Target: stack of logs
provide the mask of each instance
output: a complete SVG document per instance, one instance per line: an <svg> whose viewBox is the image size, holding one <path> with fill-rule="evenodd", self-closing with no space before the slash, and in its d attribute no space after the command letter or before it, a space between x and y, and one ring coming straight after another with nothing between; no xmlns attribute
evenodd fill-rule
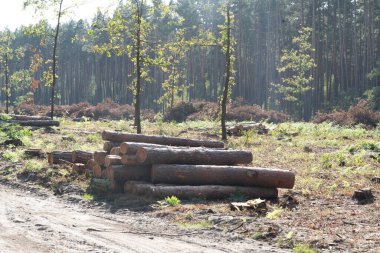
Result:
<svg viewBox="0 0 380 253"><path fill-rule="evenodd" d="M6 122L9 122L21 125L21 126L40 127L44 127L59 126L59 121L55 121L50 119L52 118L45 116L37 116L19 115L10 114L5 116L7 117L5 118L10 118L10 120L6 120Z"/></svg>
<svg viewBox="0 0 380 253"><path fill-rule="evenodd" d="M252 198L275 198L278 194L277 188L290 188L294 187L295 175L291 171L275 169L269 169L241 166L252 162L252 153L247 151L225 150L223 142L197 140L160 136L150 136L108 131L103 131L102 136L104 141L104 151L94 152L93 159L87 160L86 169L92 169L94 178L109 178L112 190L124 190L125 192L159 198L173 195L185 199L197 198L210 199L220 199L239 194ZM74 157L72 153L72 162L79 162Z"/></svg>
<svg viewBox="0 0 380 253"><path fill-rule="evenodd" d="M77 150L75 151L54 151L50 153L48 153L48 160L49 164L53 165L54 164L65 164L71 166L73 171L74 171L80 174L86 173L87 174L92 175L93 171L93 164L94 152Z"/></svg>

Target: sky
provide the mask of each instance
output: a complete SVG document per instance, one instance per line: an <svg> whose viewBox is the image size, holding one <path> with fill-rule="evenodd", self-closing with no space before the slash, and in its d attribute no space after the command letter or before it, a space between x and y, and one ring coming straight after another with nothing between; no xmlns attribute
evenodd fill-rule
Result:
<svg viewBox="0 0 380 253"><path fill-rule="evenodd" d="M41 19L41 15L36 15L34 11L30 8L26 10L23 10L23 4L24 0L0 0L0 30L3 30L4 28L8 28L13 31L14 30L22 25L27 25L31 24L36 23ZM112 10L116 5L117 0L81 0L82 4L78 7L72 10L70 14L65 18L71 18L75 20L84 19L90 20L96 12L99 7L103 11L109 8ZM64 0L64 7L72 6L75 0ZM52 18L47 17L52 21Z"/></svg>

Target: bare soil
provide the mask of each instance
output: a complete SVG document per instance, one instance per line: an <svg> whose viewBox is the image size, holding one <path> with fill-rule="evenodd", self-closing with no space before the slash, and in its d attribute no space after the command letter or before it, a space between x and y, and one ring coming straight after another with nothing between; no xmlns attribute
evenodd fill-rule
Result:
<svg viewBox="0 0 380 253"><path fill-rule="evenodd" d="M159 218L155 218L141 212L133 212L126 209L115 210L102 203L93 204L83 201L76 203L63 198L54 196L49 192L42 190L37 191L22 187L22 188L2 182L0 186L0 252L95 252L241 252L289 252L286 250L277 248L266 243L237 236L233 233L225 235L209 229L182 229L177 226L171 225Z"/></svg>

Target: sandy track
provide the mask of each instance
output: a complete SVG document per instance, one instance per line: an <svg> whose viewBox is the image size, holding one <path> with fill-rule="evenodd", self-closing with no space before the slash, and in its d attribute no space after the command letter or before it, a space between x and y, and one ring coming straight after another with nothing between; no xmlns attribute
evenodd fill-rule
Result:
<svg viewBox="0 0 380 253"><path fill-rule="evenodd" d="M227 241L200 231L197 232L174 230L158 219L153 219L137 213L125 214L112 214L95 209L91 209L75 204L69 203L48 194L44 195L32 193L0 184L0 252L96 252L287 252L263 243L251 240L243 240Z"/></svg>

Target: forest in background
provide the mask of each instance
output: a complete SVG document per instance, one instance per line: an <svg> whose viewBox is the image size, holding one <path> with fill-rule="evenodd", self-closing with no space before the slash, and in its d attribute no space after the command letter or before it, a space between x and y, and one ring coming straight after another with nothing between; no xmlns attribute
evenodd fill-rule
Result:
<svg viewBox="0 0 380 253"><path fill-rule="evenodd" d="M234 18L232 26L234 65L234 84L231 91L231 99L242 98L247 104L257 104L263 108L287 112L308 120L317 112L345 108L357 102L354 98L379 96L380 68L380 0L268 0L236 0L232 9ZM209 0L205 1L183 0L171 1L168 5L159 0L153 0L150 5L145 6L144 33L144 53L149 61L145 61L141 107L164 112L176 101L190 101L201 100L218 102L222 92L225 72L225 54L222 47L217 42L222 40L221 29L226 20L220 11L223 0ZM135 78L134 61L128 53L131 36L127 31L131 16L127 5L120 5L114 14L107 16L107 10L100 10L90 23L80 20L62 24L58 39L57 102L62 105L86 102L96 104L108 98L120 104L133 104L133 91L128 88ZM50 88L45 85L50 80L42 73L51 67L52 40L55 28L46 23L41 23L44 32L37 31L36 27L23 27L11 33L12 57L7 56L10 90L12 104L30 100L36 104L50 104ZM2 88L7 81L4 74L5 60L1 54L0 83ZM310 68L285 67L287 63L298 65L297 59L306 59ZM305 26L311 33L302 38L300 32ZM1 37L10 37L10 31L2 31ZM1 90L1 102L5 101L5 89ZM126 30L117 28L121 19ZM310 44L309 50L301 51L304 44ZM288 83L295 80L295 85ZM7 41L1 38L0 43Z"/></svg>

